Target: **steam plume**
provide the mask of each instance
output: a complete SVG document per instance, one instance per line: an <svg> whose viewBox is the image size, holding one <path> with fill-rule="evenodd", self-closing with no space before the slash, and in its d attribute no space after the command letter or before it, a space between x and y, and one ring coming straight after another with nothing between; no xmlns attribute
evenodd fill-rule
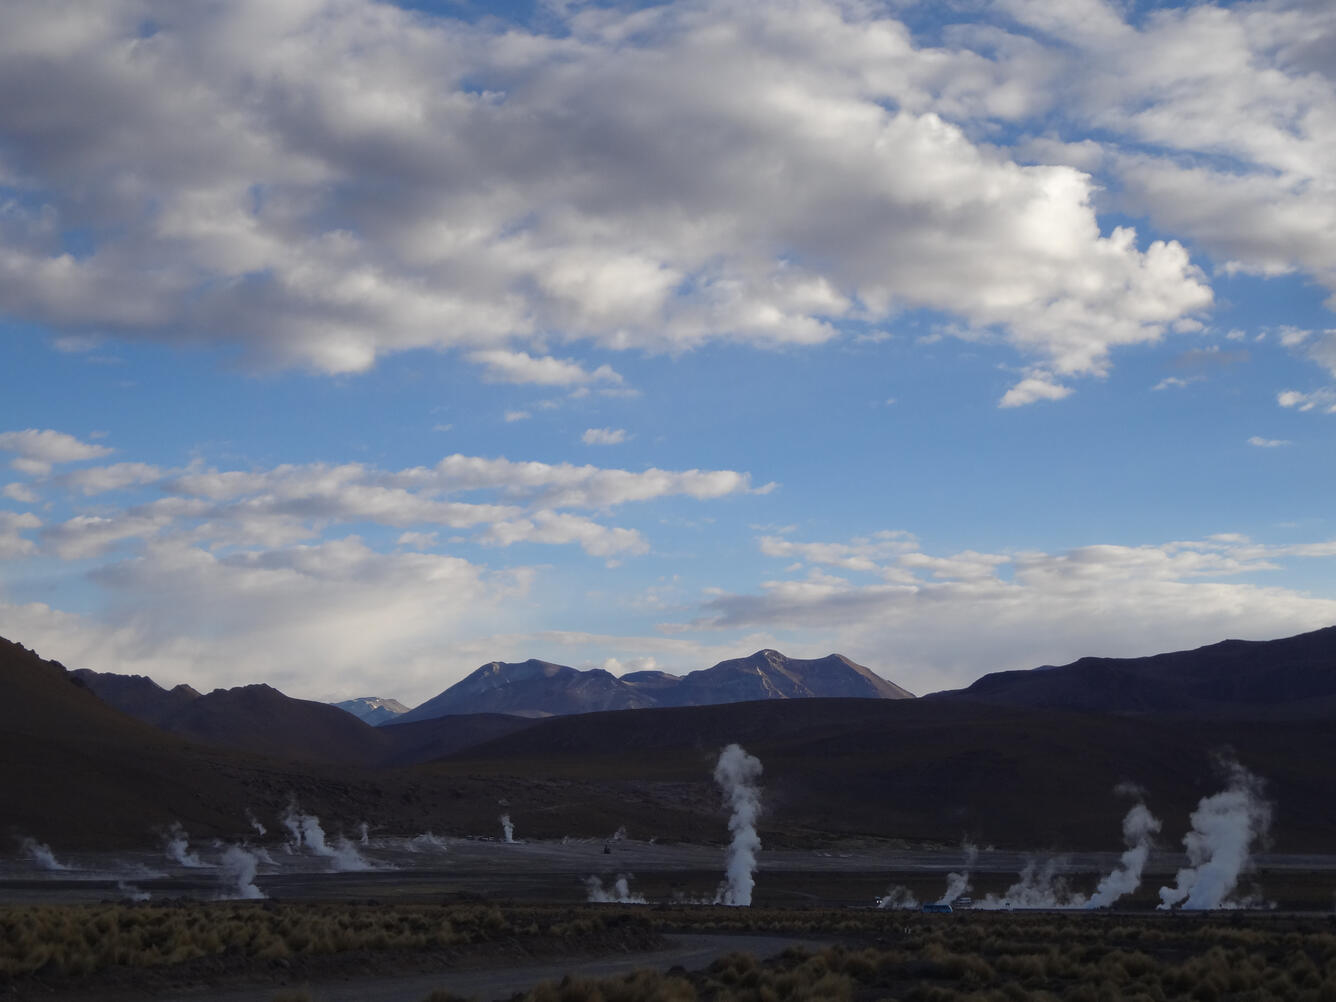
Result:
<svg viewBox="0 0 1336 1002"><path fill-rule="evenodd" d="M267 829L249 809L246 812L248 822L262 839L267 833Z"/></svg>
<svg viewBox="0 0 1336 1002"><path fill-rule="evenodd" d="M72 868L58 861L50 847L31 837L25 837L21 839L21 851L35 863L39 869L47 871L65 871Z"/></svg>
<svg viewBox="0 0 1336 1002"><path fill-rule="evenodd" d="M940 905L950 905L971 888L970 881L971 871L978 857L979 851L977 846L965 840L961 845L965 855L963 873L951 872L947 878L948 883L946 891L936 903Z"/></svg>
<svg viewBox="0 0 1336 1002"><path fill-rule="evenodd" d="M434 835L430 830L414 837L408 841L406 848L412 852L425 851L448 852L448 845L444 838Z"/></svg>
<svg viewBox="0 0 1336 1002"><path fill-rule="evenodd" d="M1124 839L1127 846L1114 870L1101 879L1094 894L1086 903L1087 908L1109 907L1124 895L1134 892L1140 884L1143 869L1151 851L1154 835L1161 830L1161 823L1149 810L1143 802L1139 801L1129 809L1122 822Z"/></svg>
<svg viewBox="0 0 1336 1002"><path fill-rule="evenodd" d="M618 874L611 888L605 888L600 877L592 876L586 878L587 901L593 903L647 904L647 900L641 894L632 894L629 889L630 875Z"/></svg>
<svg viewBox="0 0 1336 1002"><path fill-rule="evenodd" d="M888 889L885 895L877 899L876 904L877 908L886 910L901 909L915 910L919 908L919 902L913 893L908 889L898 884Z"/></svg>
<svg viewBox="0 0 1336 1002"><path fill-rule="evenodd" d="M359 824L360 842L363 846L369 844L369 826L367 822L364 821Z"/></svg>
<svg viewBox="0 0 1336 1002"><path fill-rule="evenodd" d="M165 851L167 858L184 867L191 868L204 868L211 865L202 862L197 854L189 851L189 838L180 822L173 822L168 830Z"/></svg>
<svg viewBox="0 0 1336 1002"><path fill-rule="evenodd" d="M358 871L372 869L372 864L360 855L355 845L342 836L337 837L333 845L329 844L326 834L317 816L300 813L294 800L289 806L281 822L294 837L288 851L306 847L313 855L330 858L333 870L344 871Z"/></svg>
<svg viewBox="0 0 1336 1002"><path fill-rule="evenodd" d="M514 842L514 827L512 822L508 813L501 815L499 819L503 830L503 841L508 844Z"/></svg>
<svg viewBox="0 0 1336 1002"><path fill-rule="evenodd" d="M303 836L301 824L301 818L295 800L291 800L283 816L280 820L289 833L291 839L285 846L288 852L292 852L303 847Z"/></svg>
<svg viewBox="0 0 1336 1002"><path fill-rule="evenodd" d="M715 903L733 906L750 906L754 884L753 874L756 868L756 855L760 848L760 841L756 829L756 822L761 808L760 791L756 783L762 772L761 761L747 753L737 744L729 744L721 753L714 771L714 777L732 811L728 826L733 835L727 854L725 879L718 888Z"/></svg>
<svg viewBox="0 0 1336 1002"><path fill-rule="evenodd" d="M229 846L224 852L221 860L220 879L224 887L223 897L252 900L266 898L265 894L256 886L255 881L259 860L257 855L246 849L238 846Z"/></svg>
<svg viewBox="0 0 1336 1002"><path fill-rule="evenodd" d="M1041 864L1033 858L1027 861L1016 883L1010 886L1002 897L989 894L978 907L989 909L1014 908L1079 908L1086 904L1085 896L1071 891L1065 877L1059 873L1064 860L1049 858Z"/></svg>
<svg viewBox="0 0 1336 1002"><path fill-rule="evenodd" d="M1271 806L1262 796L1262 781L1237 762L1230 761L1223 764L1229 775L1229 786L1221 792L1202 799L1190 818L1192 830L1183 838L1190 864L1177 872L1175 886L1160 888L1161 910L1178 905L1187 910L1206 910L1232 906L1227 901L1237 885L1239 875L1249 867L1252 844L1268 835L1271 818Z"/></svg>
<svg viewBox="0 0 1336 1002"><path fill-rule="evenodd" d="M133 885L129 884L122 880L117 882L117 890L122 894L124 898L132 902L144 902L151 899L151 894Z"/></svg>

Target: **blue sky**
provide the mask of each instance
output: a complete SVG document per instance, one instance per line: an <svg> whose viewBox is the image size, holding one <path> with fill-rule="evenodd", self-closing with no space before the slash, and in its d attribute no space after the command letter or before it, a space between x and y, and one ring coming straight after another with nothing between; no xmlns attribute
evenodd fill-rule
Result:
<svg viewBox="0 0 1336 1002"><path fill-rule="evenodd" d="M0 634L66 663L209 687L265 681L309 699L378 694L418 703L493 658L684 672L770 645L798 657L840 651L918 693L963 685L989 670L1287 635L1336 622L1333 432L1336 410L1336 11L1316 1L1157 5L1013 0L988 4L519 4L495 8L321 0L205 6L117 0L95 4L9 3L0 15Z"/></svg>

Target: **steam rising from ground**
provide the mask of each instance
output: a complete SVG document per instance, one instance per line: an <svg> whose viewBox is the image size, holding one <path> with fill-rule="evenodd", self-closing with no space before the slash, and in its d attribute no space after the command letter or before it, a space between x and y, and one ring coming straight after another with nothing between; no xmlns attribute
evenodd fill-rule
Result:
<svg viewBox="0 0 1336 1002"><path fill-rule="evenodd" d="M22 853L33 861L39 869L47 871L68 871L70 867L58 861L50 847L31 837L23 837L20 842L20 846Z"/></svg>
<svg viewBox="0 0 1336 1002"><path fill-rule="evenodd" d="M1061 873L1065 860L1050 858L1041 863L1035 858L1027 861L1017 881L1000 897L990 894L976 906L985 909L1020 908L1079 908L1086 904L1086 897L1071 890L1065 877Z"/></svg>
<svg viewBox="0 0 1336 1002"><path fill-rule="evenodd" d="M205 868L213 865L204 863L197 854L189 850L189 837L180 822L173 822L167 831L165 849L167 858L186 868Z"/></svg>
<svg viewBox="0 0 1336 1002"><path fill-rule="evenodd" d="M448 845L445 839L435 835L430 830L414 837L406 842L405 848L412 852L428 851L437 852L448 852Z"/></svg>
<svg viewBox="0 0 1336 1002"><path fill-rule="evenodd" d="M508 813L500 815L499 820L503 830L503 841L509 844L514 843L514 826Z"/></svg>
<svg viewBox="0 0 1336 1002"><path fill-rule="evenodd" d="M131 884L126 883L124 880L119 880L116 885L117 889L126 900L133 902L144 902L151 899L151 894Z"/></svg>
<svg viewBox="0 0 1336 1002"><path fill-rule="evenodd" d="M219 876L224 888L221 897L250 900L262 899L267 896L254 884L260 858L255 853L245 848L233 845L227 848L222 854Z"/></svg>
<svg viewBox="0 0 1336 1002"><path fill-rule="evenodd" d="M249 809L246 813L248 822L262 839L267 833L267 829Z"/></svg>
<svg viewBox="0 0 1336 1002"><path fill-rule="evenodd" d="M329 844L326 834L317 817L313 815L301 813L295 802L290 803L281 822L293 837L288 849L292 852L305 848L314 855L330 859L332 869L339 871L358 871L372 869L372 864L361 855L354 844L342 836L336 838L333 845Z"/></svg>
<svg viewBox="0 0 1336 1002"><path fill-rule="evenodd" d="M1123 819L1123 835L1127 847L1114 870L1101 879L1094 894L1086 903L1087 908L1111 907L1119 898L1135 891L1140 884L1143 869L1152 849L1154 835L1161 830L1161 823L1149 810L1143 802L1137 801Z"/></svg>
<svg viewBox="0 0 1336 1002"><path fill-rule="evenodd" d="M965 855L963 873L952 872L947 875L948 885L944 894L936 903L940 905L950 905L970 889L970 874L977 860L979 849L973 844L965 841L962 845Z"/></svg>
<svg viewBox="0 0 1336 1002"><path fill-rule="evenodd" d="M629 889L630 874L618 874L611 888L605 888L599 876L586 877L587 901L593 903L647 904L647 901L643 895L631 893Z"/></svg>
<svg viewBox="0 0 1336 1002"><path fill-rule="evenodd" d="M762 765L758 759L748 754L737 744L729 744L721 753L714 771L714 777L732 811L728 826L733 835L727 854L725 879L718 888L715 903L733 906L750 906L754 884L753 874L756 868L756 855L761 847L755 824L761 809L760 790L756 783L762 772Z"/></svg>
<svg viewBox="0 0 1336 1002"><path fill-rule="evenodd" d="M876 906L880 909L899 909L914 910L920 907L918 900L910 890L900 885L895 885L888 889L887 893L876 900Z"/></svg>
<svg viewBox="0 0 1336 1002"><path fill-rule="evenodd" d="M1224 791L1202 799L1190 818L1192 829L1183 839L1190 864L1177 872L1175 886L1160 888L1161 910L1177 906L1189 910L1204 910L1237 906L1229 900L1236 887L1240 874L1249 869L1252 844L1266 838L1270 828L1271 806L1263 797L1261 780L1237 762L1222 762L1230 782Z"/></svg>

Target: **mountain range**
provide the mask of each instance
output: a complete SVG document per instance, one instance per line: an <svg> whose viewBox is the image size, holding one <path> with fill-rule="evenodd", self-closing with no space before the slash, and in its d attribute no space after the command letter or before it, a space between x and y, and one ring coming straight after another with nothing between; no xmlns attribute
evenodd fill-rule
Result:
<svg viewBox="0 0 1336 1002"><path fill-rule="evenodd" d="M826 698L913 698L912 694L838 653L819 659L795 659L766 648L747 657L723 661L710 668L678 676L659 671L640 671L617 677L602 669L581 670L534 659L518 663L492 662L482 666L456 684L396 719L399 723L457 714L500 713L530 717L586 713L595 711L707 705L765 699Z"/></svg>
<svg viewBox="0 0 1336 1002"><path fill-rule="evenodd" d="M1134 659L1085 658L1069 665L987 675L966 689L919 698L791 697L828 668L837 679L851 677L844 658L797 662L766 651L678 679L617 679L642 696L656 685L684 699L699 676L723 693L767 690L769 698L695 706L649 706L537 717L497 713L459 713L374 727L333 706L292 699L266 685L200 692L163 689L147 679L68 670L14 643L0 641L0 773L9 830L67 844L133 845L176 819L201 836L237 837L249 830L248 810L273 828L290 799L349 828L364 819L397 831L491 832L501 801L532 838L610 831L623 824L665 838L721 838L719 797L710 780L712 758L724 743L740 741L765 764L767 844L798 844L849 836L956 842L962 837L1026 848L1099 848L1115 843L1123 805L1110 792L1122 780L1141 783L1167 830L1182 830L1199 797L1218 790L1217 753L1227 747L1267 782L1277 805L1276 848L1291 851L1325 851L1336 838L1336 713L1336 628L1270 642L1228 641L1191 651ZM566 691L609 691L603 675L532 662L519 674L541 689L557 679ZM506 666L483 666L461 691L497 695ZM533 712L520 680L503 705Z"/></svg>

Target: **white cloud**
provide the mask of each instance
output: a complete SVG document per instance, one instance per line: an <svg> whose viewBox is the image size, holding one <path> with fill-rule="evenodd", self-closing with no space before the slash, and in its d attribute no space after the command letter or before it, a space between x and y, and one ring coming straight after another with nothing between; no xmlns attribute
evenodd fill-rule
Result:
<svg viewBox="0 0 1336 1002"><path fill-rule="evenodd" d="M68 560L98 557L123 544L157 540L183 540L207 547L280 548L315 540L336 527L368 523L405 530L399 537L402 546L430 546L435 526L471 531L473 540L492 547L518 543L575 544L596 557L643 554L650 548L639 532L571 513L569 509L607 510L625 504L681 495L703 501L753 491L747 474L730 471L666 471L653 468L637 472L586 465L525 463L455 454L434 465L387 472L358 463L289 465L249 471L216 470L199 463L175 471L135 462L88 468L50 479L45 485L55 501L137 487L148 495L124 507L102 506L43 526L40 539L51 554Z"/></svg>
<svg viewBox="0 0 1336 1002"><path fill-rule="evenodd" d="M1151 388L1155 391L1161 391L1172 388L1183 388L1189 385L1193 380L1186 379L1181 377L1166 377Z"/></svg>
<svg viewBox="0 0 1336 1002"><path fill-rule="evenodd" d="M807 563L830 566L861 572L881 571L885 562L905 553L916 550L918 545L912 534L892 531L883 531L868 537L856 538L847 543L805 543L770 535L758 537L758 547L764 555L784 559L796 559Z"/></svg>
<svg viewBox="0 0 1336 1002"><path fill-rule="evenodd" d="M548 357L532 357L525 352L494 350L474 351L468 356L469 360L484 367L484 377L486 381L551 386L578 386L589 383L602 383L620 384L623 378L606 364L590 372L576 362Z"/></svg>
<svg viewBox="0 0 1336 1002"><path fill-rule="evenodd" d="M40 496L30 485L19 482L11 482L4 487L0 494L9 499L28 504L34 504L39 502Z"/></svg>
<svg viewBox="0 0 1336 1002"><path fill-rule="evenodd" d="M1307 357L1327 370L1332 376L1336 378L1336 329L1327 329L1304 345Z"/></svg>
<svg viewBox="0 0 1336 1002"><path fill-rule="evenodd" d="M1125 206L1153 217L1161 229L1190 235L1227 269L1272 276L1301 270L1336 292L1336 246L1329 237L1336 224L1336 82L1329 54L1336 46L1336 9L1327 4L1265 1L1236 5L1197 4L1154 11L1136 30L1125 24L1088 38L1070 24L1061 31L1062 42L1075 47L1054 90L1064 94L1064 112L1073 126L1094 125L1105 133L1105 159L1117 177ZM1037 18L1045 6L1012 5L1023 20L1049 31Z"/></svg>
<svg viewBox="0 0 1336 1002"><path fill-rule="evenodd" d="M280 551L219 557L193 546L169 542L150 545L136 558L100 568L92 576L107 598L105 614L98 619L61 613L39 605L0 605L0 631L67 663L111 670L148 672L163 682L186 681L206 687L264 681L297 693L369 685L380 672L404 665L402 678L384 677L384 684L419 690L431 681L428 667L462 627L486 629L506 606L527 592L533 573L523 568L494 573L455 557L420 553L378 554L355 536Z"/></svg>
<svg viewBox="0 0 1336 1002"><path fill-rule="evenodd" d="M1276 448L1291 445L1291 441L1279 439L1269 439L1258 436L1251 436L1247 441L1250 445L1261 448Z"/></svg>
<svg viewBox="0 0 1336 1002"><path fill-rule="evenodd" d="M134 462L126 462L105 466L85 468L63 475L59 478L62 485L67 485L85 495L93 495L156 481L164 477L166 472L160 468L149 464Z"/></svg>
<svg viewBox="0 0 1336 1002"><path fill-rule="evenodd" d="M549 511L537 511L528 516L512 520L495 522L488 526L480 538L484 544L506 546L520 543L566 544L577 543L590 555L605 557L625 554L634 555L648 552L648 544L638 531L623 528L609 527L580 516Z"/></svg>
<svg viewBox="0 0 1336 1002"><path fill-rule="evenodd" d="M503 416L505 422L512 423L530 419L532 416L531 412L523 410L506 410Z"/></svg>
<svg viewBox="0 0 1336 1002"><path fill-rule="evenodd" d="M301 6L110 1L91 11L21 0L0 9L0 122L7 137L5 168L26 186L0 224L0 311L77 337L89 334L238 345L254 364L361 372L382 354L421 347L462 350L495 379L567 386L620 382L614 369L518 351L543 340L582 341L615 350L680 351L717 339L760 345L823 343L846 317L875 324L916 306L950 313L1061 377L1103 373L1116 346L1147 342L1211 304L1211 291L1177 242L1139 243L1130 228L1103 234L1091 200L1098 183L1076 166L1014 163L999 146L975 141L981 123L1045 113L1061 58L1014 34L957 32L947 45L920 48L903 25L871 7L807 0L772 7L714 0L649 8L555 11L552 34L452 20L359 0L317 0ZM96 233L94 247L77 257L61 250L63 232ZM1012 402L1054 396L1052 381L1013 394Z"/></svg>
<svg viewBox="0 0 1336 1002"><path fill-rule="evenodd" d="M1060 400L1071 394L1071 389L1056 383L1048 373L1037 372L1028 375L1004 394L999 403L999 407L1008 408L1022 406L1041 400Z"/></svg>
<svg viewBox="0 0 1336 1002"><path fill-rule="evenodd" d="M1309 392L1305 392L1294 390L1286 390L1279 393L1277 397L1277 401L1281 407L1291 408L1306 412L1321 408L1325 413L1336 414L1336 389L1328 388L1323 388Z"/></svg>
<svg viewBox="0 0 1336 1002"><path fill-rule="evenodd" d="M39 528L42 524L41 520L31 513L18 513L0 510L0 559L11 559L30 555L36 551L36 545L32 540L21 534L26 531Z"/></svg>
<svg viewBox="0 0 1336 1002"><path fill-rule="evenodd" d="M614 445L624 443L628 438L628 433L623 429L601 428L589 428L583 434L581 440L585 445Z"/></svg>
<svg viewBox="0 0 1336 1002"><path fill-rule="evenodd" d="M395 542L398 547L422 551L434 549L438 544L439 533L434 532L402 532Z"/></svg>
<svg viewBox="0 0 1336 1002"><path fill-rule="evenodd" d="M99 458L111 454L114 450L107 447L84 442L62 431L30 429L0 433L0 451L15 453L15 458L11 460L11 466L21 472L39 476L48 474L54 465Z"/></svg>

